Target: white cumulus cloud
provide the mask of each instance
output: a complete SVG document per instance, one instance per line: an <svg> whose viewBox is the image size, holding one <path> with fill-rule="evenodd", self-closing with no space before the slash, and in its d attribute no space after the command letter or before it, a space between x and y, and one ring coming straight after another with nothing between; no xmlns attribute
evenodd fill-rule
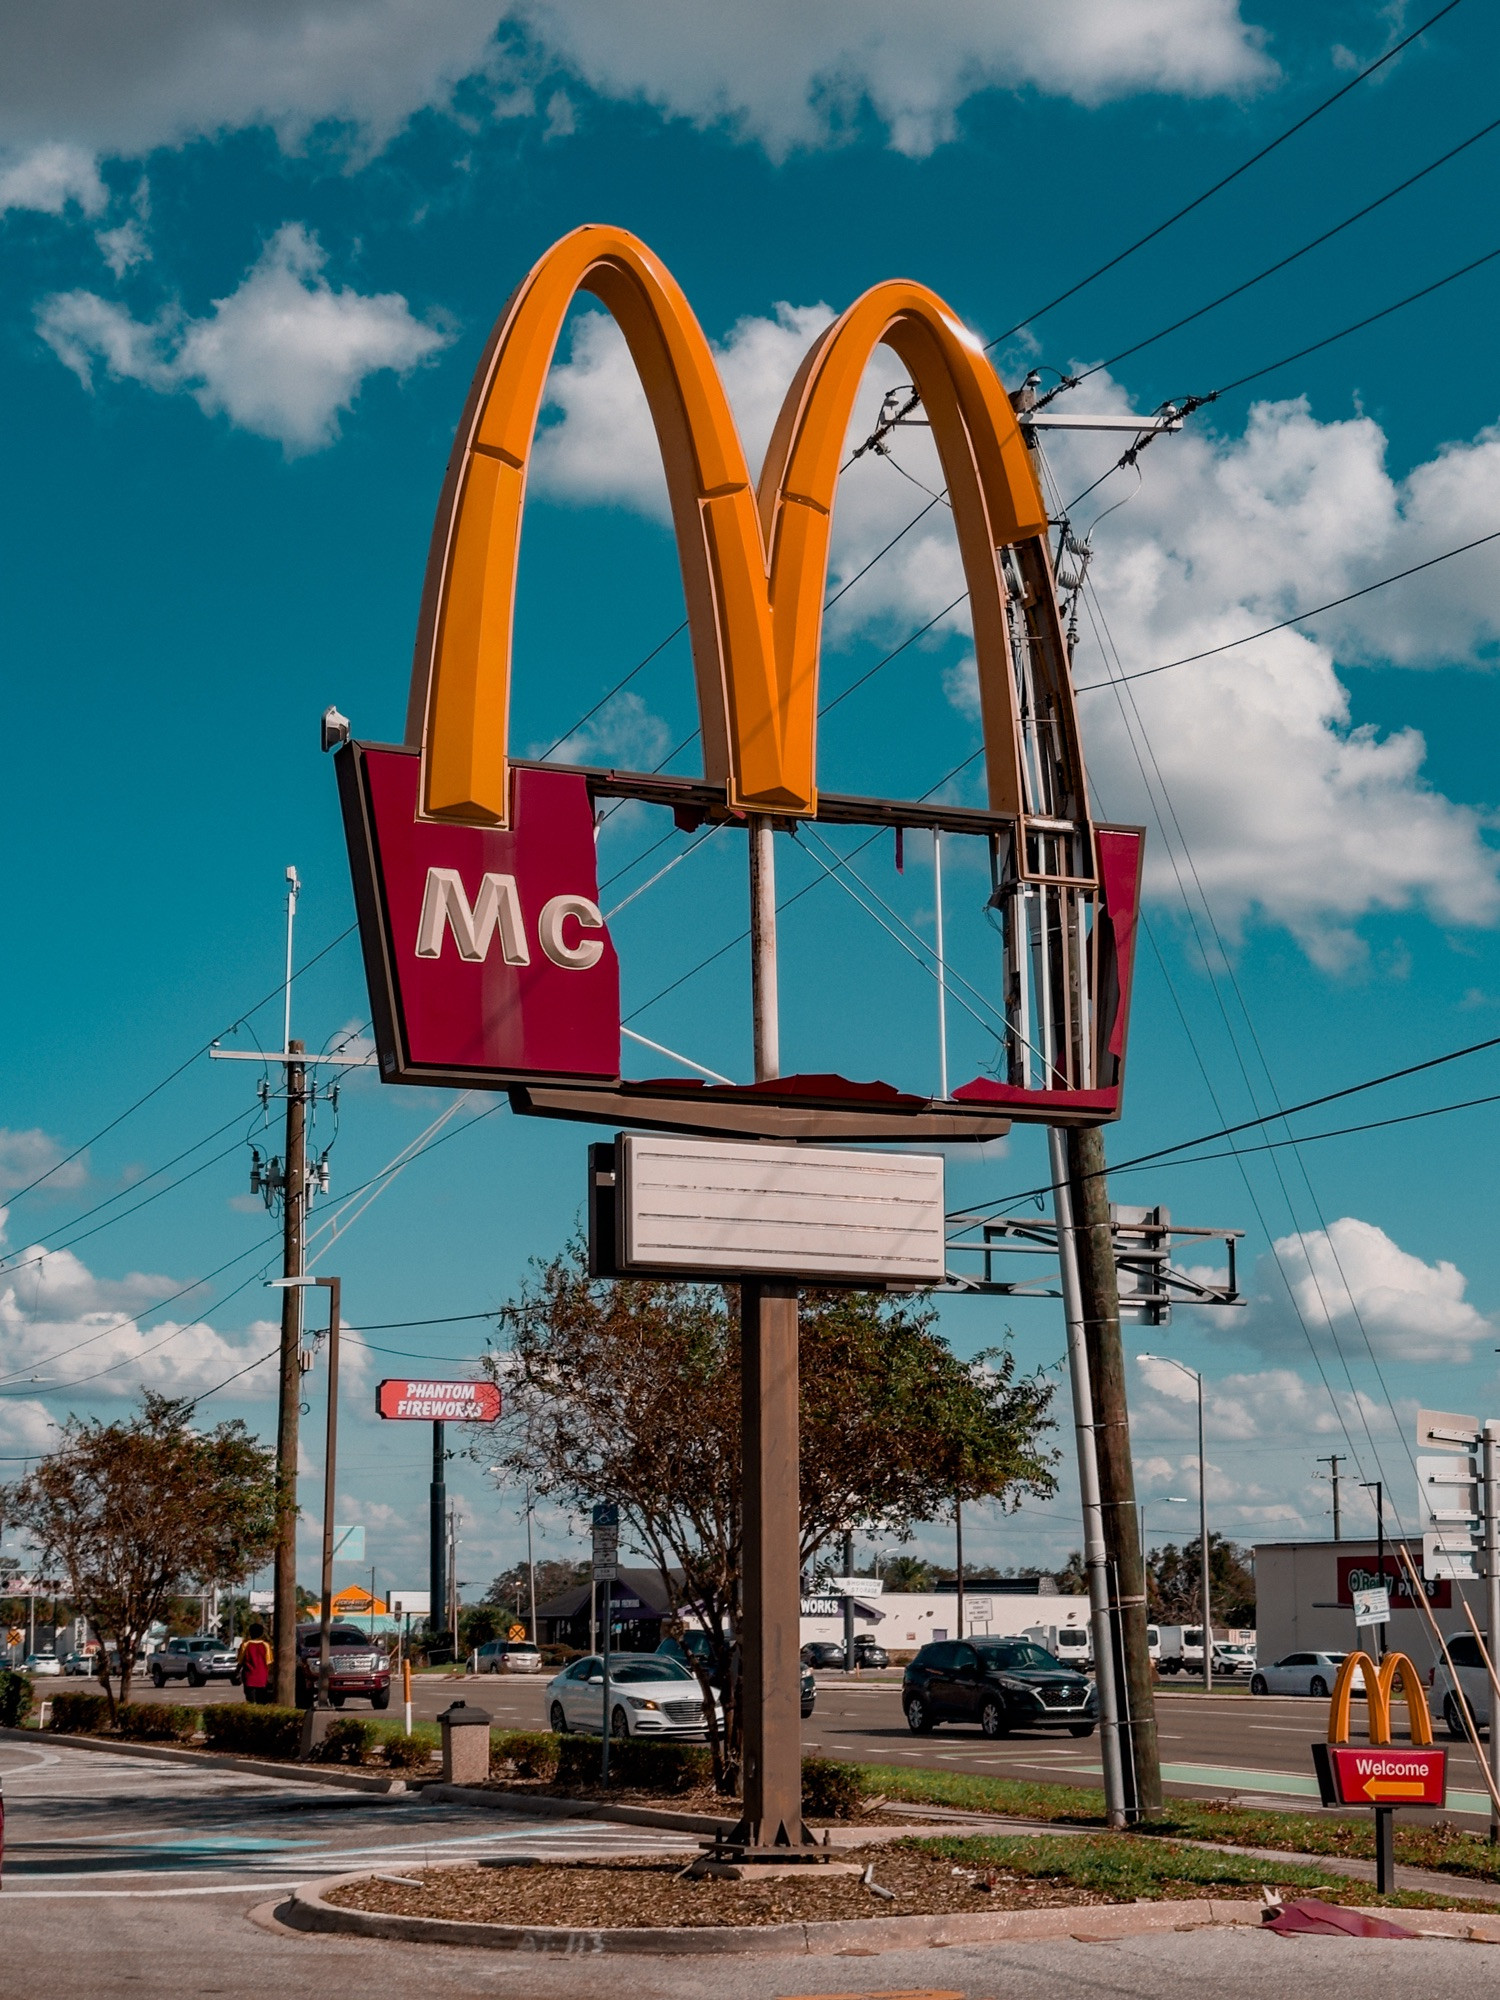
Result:
<svg viewBox="0 0 1500 2000"><path fill-rule="evenodd" d="M0 152L0 214L13 209L61 216L72 202L89 218L100 214L108 203L108 192L91 152L75 144L51 140L23 149Z"/></svg>
<svg viewBox="0 0 1500 2000"><path fill-rule="evenodd" d="M835 0L765 0L759 8L702 6L697 0L157 0L125 10L96 0L54 0L46 7L13 7L0 18L0 139L20 150L65 142L85 151L130 155L225 131L268 125L293 147L327 122L348 128L364 150L382 145L423 108L448 108L465 82L465 108L539 115L552 135L567 132L574 112L566 94L549 86L560 68L607 98L633 101L762 144L775 155L836 142L867 118L901 151L920 155L954 135L960 106L980 90L1037 91L1089 103L1138 92L1243 94L1266 85L1276 73L1235 0L1050 0L866 0L856 9Z"/></svg>
<svg viewBox="0 0 1500 2000"><path fill-rule="evenodd" d="M161 393L190 393L207 415L224 414L236 427L278 441L289 456L316 450L337 437L340 414L351 409L368 376L387 369L403 376L449 343L450 330L415 318L401 294L365 294L331 285L325 274L326 253L315 236L294 222L277 230L238 288L197 319L167 308L152 321L137 320L123 305L84 290L51 295L37 308L38 331L57 356L90 389L100 371L112 379L134 381Z"/></svg>
<svg viewBox="0 0 1500 2000"><path fill-rule="evenodd" d="M79 1187L87 1178L87 1165L82 1157L64 1160L64 1146L40 1128L17 1130L0 1127L0 1194L10 1193L39 1181L49 1192Z"/></svg>

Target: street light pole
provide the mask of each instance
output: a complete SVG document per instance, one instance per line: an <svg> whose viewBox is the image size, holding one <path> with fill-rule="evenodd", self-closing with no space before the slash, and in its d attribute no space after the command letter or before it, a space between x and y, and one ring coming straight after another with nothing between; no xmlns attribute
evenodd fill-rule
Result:
<svg viewBox="0 0 1500 2000"><path fill-rule="evenodd" d="M1176 1368L1194 1381L1196 1387L1199 1485L1200 1539L1200 1607L1202 1626L1203 1673L1205 1694L1212 1690L1212 1651L1210 1557L1207 1520L1204 1403L1204 1381L1201 1373L1175 1358L1148 1354L1137 1355L1138 1362L1157 1361Z"/></svg>

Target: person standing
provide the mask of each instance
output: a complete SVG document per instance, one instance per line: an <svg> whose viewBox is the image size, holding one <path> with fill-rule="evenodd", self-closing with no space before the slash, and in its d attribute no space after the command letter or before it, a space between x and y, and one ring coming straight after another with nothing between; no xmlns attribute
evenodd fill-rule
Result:
<svg viewBox="0 0 1500 2000"><path fill-rule="evenodd" d="M238 1651L238 1664L246 1702L255 1705L263 1705L271 1701L272 1685L273 1648L265 1637L263 1626L258 1621L251 1623Z"/></svg>

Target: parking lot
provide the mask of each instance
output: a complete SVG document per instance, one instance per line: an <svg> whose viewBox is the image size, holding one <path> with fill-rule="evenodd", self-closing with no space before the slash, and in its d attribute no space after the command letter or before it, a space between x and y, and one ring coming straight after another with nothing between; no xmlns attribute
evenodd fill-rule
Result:
<svg viewBox="0 0 1500 2000"><path fill-rule="evenodd" d="M1243 1798L1287 1807L1318 1798L1309 1745L1326 1734L1327 1703L1320 1699L1252 1695L1244 1687L1205 1694L1199 1686L1174 1681L1157 1687L1156 1706L1165 1785L1169 1793L1207 1797L1233 1791ZM926 1737L913 1737L902 1716L898 1671L862 1675L820 1674L815 1712L802 1723L805 1751L854 1761L887 1763L1089 1786L1102 1784L1098 1737L1076 1740L1061 1732L1024 1732L996 1742L982 1738L977 1727L942 1726ZM458 1677L424 1672L413 1676L413 1719L431 1721L455 1699L486 1708L498 1728L546 1728L545 1691L551 1672ZM1489 1817L1488 1799L1473 1748L1465 1743L1450 1743L1448 1816L1474 1824ZM133 1698L174 1700L197 1704L241 1698L238 1690L218 1682L198 1691L171 1687L158 1697L148 1682L132 1691ZM38 1682L38 1696L87 1685L81 1681ZM400 1720L400 1681L396 1681L390 1713L381 1720ZM1405 1707L1395 1703L1396 1733L1405 1731ZM369 1714L364 1703L350 1702L349 1714Z"/></svg>

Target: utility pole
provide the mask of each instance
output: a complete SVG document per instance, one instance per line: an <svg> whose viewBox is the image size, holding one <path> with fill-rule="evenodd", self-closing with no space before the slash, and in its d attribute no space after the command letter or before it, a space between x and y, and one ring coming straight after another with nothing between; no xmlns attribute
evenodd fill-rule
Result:
<svg viewBox="0 0 1500 2000"><path fill-rule="evenodd" d="M534 1507L531 1489L528 1484L526 1491L527 1556L530 1621L529 1626L529 1636L533 1644L539 1644L536 1611L536 1573L533 1540L533 1519Z"/></svg>
<svg viewBox="0 0 1500 2000"><path fill-rule="evenodd" d="M1330 1467L1330 1480L1332 1496L1333 1541L1341 1541L1341 1518L1339 1465L1344 1462L1344 1455L1331 1454L1317 1459L1317 1463L1327 1463Z"/></svg>
<svg viewBox="0 0 1500 2000"><path fill-rule="evenodd" d="M306 1069L295 1057L303 1054L303 1042L287 1039L284 1071L286 1104L283 1203L283 1279L289 1280L282 1292L276 1479L276 1545L274 1563L273 1642L276 1700L282 1706L296 1705L296 1601L297 1473L299 1454L299 1419L302 1388L302 1287L296 1283L304 1274L306 1197Z"/></svg>
<svg viewBox="0 0 1500 2000"><path fill-rule="evenodd" d="M1383 1480L1359 1481L1361 1486L1374 1492L1377 1518L1377 1575L1381 1586L1389 1590L1392 1586L1386 1574L1383 1493ZM1372 1644L1377 1662L1384 1658L1386 1625L1382 1623L1375 1626L1372 1633Z"/></svg>
<svg viewBox="0 0 1500 2000"><path fill-rule="evenodd" d="M852 1581L854 1560L854 1539L852 1531L846 1531L843 1538L842 1560L845 1589L843 1603L844 1667L847 1674L855 1669L855 1622L854 1599L850 1586Z"/></svg>
<svg viewBox="0 0 1500 2000"><path fill-rule="evenodd" d="M1122 1762L1128 1817L1134 1819L1161 1814L1162 1784L1151 1664L1147 1637L1148 1605L1130 1440L1117 1275L1106 1179L1103 1135L1099 1127L1083 1127L1066 1133L1066 1157L1098 1471L1098 1487L1111 1588L1111 1633L1123 1737ZM1205 1635L1205 1663L1211 1654L1211 1640Z"/></svg>
<svg viewBox="0 0 1500 2000"><path fill-rule="evenodd" d="M304 1043L291 1037L294 924L301 883L295 866L285 871L287 887L286 938L282 1047L274 1052L210 1048L212 1059L282 1065L285 1102L285 1152L282 1160L262 1161L258 1152L252 1153L251 1192L263 1195L269 1208L280 1197L283 1221L283 1302L280 1346L276 1470L276 1541L274 1557L272 1634L275 1701L293 1707L296 1699L296 1553L299 1422L303 1372L301 1280L305 1277L306 1218L311 1190L306 1157L307 1111L316 1087L308 1085L308 1070L318 1064L342 1068L372 1065L373 1056L307 1055ZM326 1164L319 1166L319 1186L327 1191Z"/></svg>
<svg viewBox="0 0 1500 2000"><path fill-rule="evenodd" d="M1107 1822L1112 1828L1127 1825L1133 1796L1126 1793L1119 1725L1118 1677L1110 1607L1109 1562L1104 1538L1096 1441L1096 1424L1080 1277L1079 1233L1074 1224L1065 1136L1052 1126L1048 1138L1076 1442L1084 1536L1083 1555L1088 1584L1099 1711L1100 1750Z"/></svg>
<svg viewBox="0 0 1500 2000"><path fill-rule="evenodd" d="M961 1494L955 1494L956 1611L957 1639L965 1639L966 1612L964 1570L962 1507Z"/></svg>

